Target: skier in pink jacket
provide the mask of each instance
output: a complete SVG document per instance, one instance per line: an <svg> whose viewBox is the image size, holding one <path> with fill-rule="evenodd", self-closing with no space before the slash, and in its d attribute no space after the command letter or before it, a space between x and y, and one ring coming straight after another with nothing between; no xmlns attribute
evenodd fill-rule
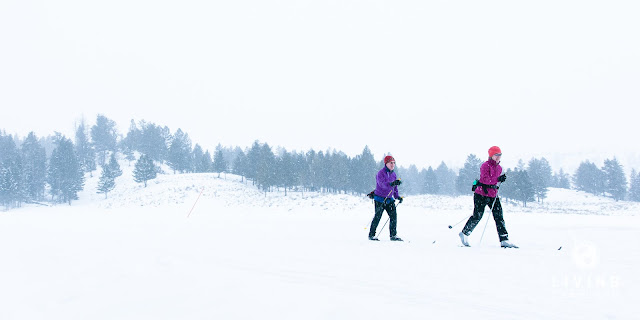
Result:
<svg viewBox="0 0 640 320"><path fill-rule="evenodd" d="M480 178L476 186L474 197L474 209L473 214L469 219L463 229L459 234L461 240L464 246L469 246L468 237L475 228L483 216L486 205L492 209L493 217L495 221L501 246L505 248L519 248L509 241L500 200L497 196L498 192L498 182L504 182L506 179L506 175L502 173L502 168L499 163L502 155L501 148L494 146L489 149L489 159L481 165L480 172Z"/></svg>

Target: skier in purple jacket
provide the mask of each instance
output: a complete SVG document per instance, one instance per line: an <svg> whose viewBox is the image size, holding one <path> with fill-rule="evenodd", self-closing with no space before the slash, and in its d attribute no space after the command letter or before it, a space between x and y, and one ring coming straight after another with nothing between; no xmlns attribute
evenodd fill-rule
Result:
<svg viewBox="0 0 640 320"><path fill-rule="evenodd" d="M495 221L501 246L505 248L518 248L509 241L500 200L497 196L498 192L498 182L504 182L506 179L506 175L502 173L502 168L499 164L501 159L502 153L499 147L494 146L489 149L489 159L481 165L480 172L480 178L476 186L474 197L474 209L473 214L469 219L463 229L459 234L459 236L464 246L469 246L468 237L475 228L483 216L486 205L492 209L493 217Z"/></svg>
<svg viewBox="0 0 640 320"><path fill-rule="evenodd" d="M375 213L369 232L369 240L379 241L375 234L383 212L386 210L390 218L390 223L389 227L390 233L390 239L393 241L403 241L397 234L396 228L397 226L397 217L395 201L397 198L401 204L403 200L403 198L399 196L398 187L401 183L400 179L397 179L395 171L395 159L389 155L384 158L385 167L380 170L376 177L376 188L373 197L375 205Z"/></svg>

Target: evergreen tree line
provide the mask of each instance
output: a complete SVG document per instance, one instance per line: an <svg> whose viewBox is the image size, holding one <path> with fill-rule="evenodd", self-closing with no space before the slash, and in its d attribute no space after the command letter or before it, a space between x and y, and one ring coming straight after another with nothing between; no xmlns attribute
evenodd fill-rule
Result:
<svg viewBox="0 0 640 320"><path fill-rule="evenodd" d="M43 201L47 196L45 189L51 197L51 201L58 202L69 202L77 199L77 192L83 189L84 183L84 173L78 160L73 141L57 133L53 139L55 147L48 158L45 150L40 140L31 132L18 148L12 136L0 132L0 203L6 207L18 207L25 202Z"/></svg>
<svg viewBox="0 0 640 320"><path fill-rule="evenodd" d="M129 163L135 161L134 180L145 185L161 173L160 164L167 164L174 173L196 173L209 172L238 174L266 192L282 188L285 194L289 191L315 191L337 193L366 194L375 187L375 174L385 164L376 161L367 145L359 156L351 157L336 150L296 152L280 148L275 151L266 143L254 142L252 146L244 150L239 147L227 148L218 145L213 156L197 144L193 146L188 134L179 129L172 134L169 128L142 121L137 123L132 120L126 136L118 135L115 122L99 114L94 125L89 128L82 121L76 129L75 142L60 134L40 139L32 132L23 140L0 131L0 203L6 207L17 207L26 202L50 201L70 204L84 187L85 174L92 175L100 165L101 171L96 192L107 195L115 186L115 178L123 174L116 157L120 152ZM602 169L588 161L582 162L572 177L561 170L555 174L545 158L533 158L526 165L521 159L516 167L505 169L508 179L500 188L500 197L522 202L523 206L532 201L543 202L550 187L575 189L620 200L640 201L640 174L633 169L629 185L622 167L615 158L605 160ZM470 193L473 181L478 178L480 167L483 161L472 153L457 173L443 162L436 168L418 169L415 165L397 168L398 175L403 181L400 192L404 195L433 194L453 196Z"/></svg>

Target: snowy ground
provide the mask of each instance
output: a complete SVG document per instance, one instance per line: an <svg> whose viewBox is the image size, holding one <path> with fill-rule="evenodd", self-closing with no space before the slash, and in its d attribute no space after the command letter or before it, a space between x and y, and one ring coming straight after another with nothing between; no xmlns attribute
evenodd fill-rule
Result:
<svg viewBox="0 0 640 320"><path fill-rule="evenodd" d="M552 190L544 205L533 204L526 208L506 204L505 217L512 241L522 247L516 251L499 248L494 222L490 219L483 242L479 243L486 216L471 237L472 248L460 248L457 234L462 227L446 228L471 214L472 195L461 197L410 196L399 208L399 235L409 241L398 243L388 241L388 227L382 233L380 243L366 240L374 205L364 197L291 193L263 193L238 181L237 176L197 175L162 175L146 188L132 182L127 167L125 173L108 199L94 193L96 177L89 180L80 200L69 206L40 207L29 206L0 213L0 319L386 319L637 319L635 304L640 293L637 270L640 265L640 217L638 204L612 201L566 190ZM186 217L201 191L202 195L190 216Z"/></svg>

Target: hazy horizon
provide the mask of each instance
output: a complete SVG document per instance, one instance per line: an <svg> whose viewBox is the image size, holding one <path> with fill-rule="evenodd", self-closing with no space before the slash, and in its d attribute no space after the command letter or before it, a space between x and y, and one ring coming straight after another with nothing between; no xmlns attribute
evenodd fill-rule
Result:
<svg viewBox="0 0 640 320"><path fill-rule="evenodd" d="M604 154L599 155L595 152L591 153L586 152L580 153L560 153L535 156L534 154L527 158L522 158L512 159L507 153L503 158L502 164L504 168L516 168L519 160L523 160L526 166L531 158L544 158L549 161L555 174L561 169L566 173L572 175L578 167L583 161L589 161L595 163L598 167L602 167L605 159L613 159L614 157L623 165L626 175L629 176L631 169L640 170L640 167L634 167L627 164L634 162L640 165L640 160L637 153L632 158L622 158L616 155L608 156ZM483 154L488 150L476 153L470 152L460 159L442 159L422 166L417 163L409 162L402 160L397 160L399 166L408 169L411 165L415 165L419 170L426 169L430 166L435 170L443 161L450 169L457 170L462 167L469 154L473 154L484 161L487 157ZM283 148L289 152L296 151L296 152L307 151L311 149L324 152L329 150L334 151L343 152L350 157L354 157L362 153L365 145L360 149L350 153L336 148L330 147L322 149L313 147L302 149L291 148L287 146L277 145L265 140L255 139L245 145L227 145L220 143L223 147L239 147L244 150L251 147L254 141L258 141L269 144L275 153L277 148ZM6 134L16 135L23 140L29 132L34 131L39 138L43 138L49 136L53 136L54 132L58 132L75 141L75 131L82 118L81 116L77 122L68 130L56 130L47 134L36 130L28 130L26 134L22 134L14 132L6 132ZM204 145L191 136L189 128L180 128L184 132L189 135L192 142L192 147L198 144L205 150L209 150L212 155L218 143L210 145ZM130 122L128 122L126 128L119 123L115 123L118 133L122 138L126 137ZM371 150L376 161L382 161L382 159L388 152L377 152L368 146ZM95 123L95 119L84 119L88 131ZM139 123L142 119L149 123L145 118L140 119L134 119L139 129ZM172 134L179 128L169 127ZM164 127L166 124L158 123L154 124ZM108 118L108 115L100 113ZM5 128L0 128L1 132ZM398 156L391 152L396 157Z"/></svg>

